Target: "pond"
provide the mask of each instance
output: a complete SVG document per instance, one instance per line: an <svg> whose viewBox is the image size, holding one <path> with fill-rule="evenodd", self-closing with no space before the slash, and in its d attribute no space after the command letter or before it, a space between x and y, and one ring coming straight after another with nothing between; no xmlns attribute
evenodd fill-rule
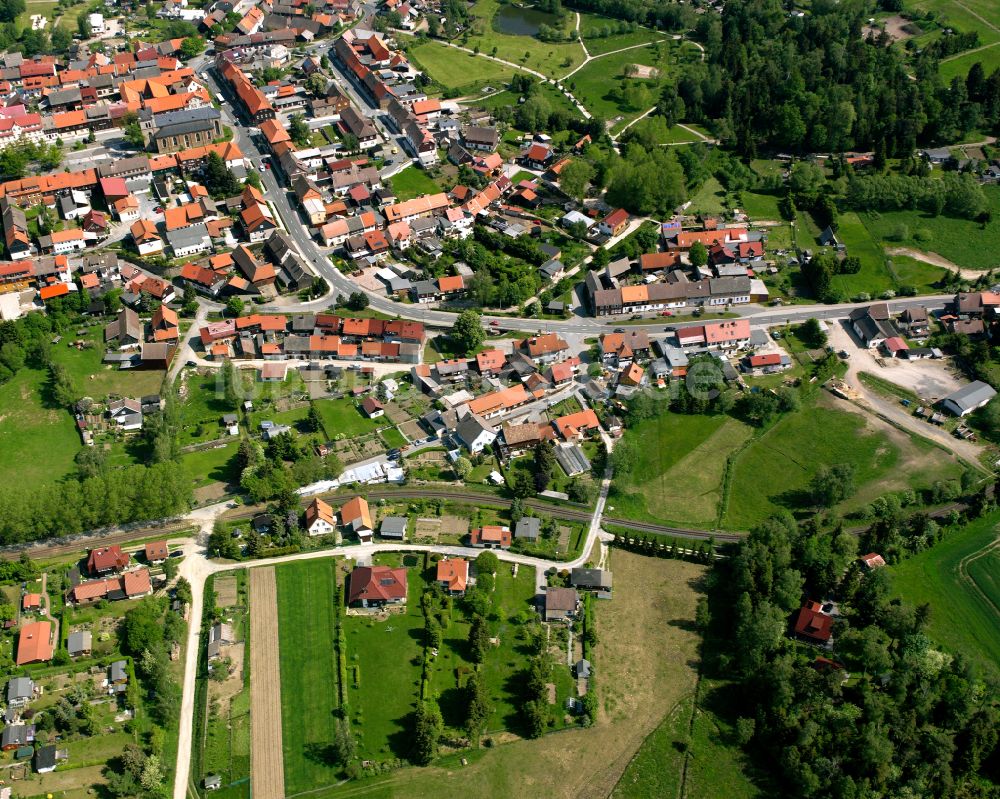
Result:
<svg viewBox="0 0 1000 799"><path fill-rule="evenodd" d="M515 35L536 36L541 25L556 27L560 24L559 18L555 15L532 8L522 7L507 4L502 6L494 17L493 23L496 30L502 33Z"/></svg>

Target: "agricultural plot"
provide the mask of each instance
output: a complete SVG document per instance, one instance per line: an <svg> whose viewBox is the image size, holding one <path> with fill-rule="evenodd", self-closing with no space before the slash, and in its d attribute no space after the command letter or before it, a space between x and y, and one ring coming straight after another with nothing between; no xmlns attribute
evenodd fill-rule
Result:
<svg viewBox="0 0 1000 799"><path fill-rule="evenodd" d="M729 529L748 529L781 507L794 511L811 508L807 490L809 481L820 466L848 463L854 466L857 492L837 509L848 512L889 491L928 487L938 480L954 479L960 475L961 467L957 460L928 443L858 414L837 409L832 399L823 396L781 419L752 442L735 460L723 526Z"/></svg>
<svg viewBox="0 0 1000 799"><path fill-rule="evenodd" d="M337 702L336 663L334 649L334 594L336 561L327 559L282 565L277 570L277 618L279 647L282 654L280 667L281 695L280 713L270 717L270 723L283 728L284 780L288 793L294 793L335 783L338 770L329 760L326 749L333 737Z"/></svg>
<svg viewBox="0 0 1000 799"><path fill-rule="evenodd" d="M270 567L250 570L249 587L251 612L251 699L253 711L251 715L251 794L260 799L282 799L285 795L285 782L282 764L276 754L283 751L282 704L291 687L283 684L279 661L279 617L275 570ZM299 642L293 638L290 651L286 650L284 661L289 662ZM284 626L289 634L294 634L296 625L290 623Z"/></svg>
<svg viewBox="0 0 1000 799"><path fill-rule="evenodd" d="M727 416L697 416L666 413L627 429L626 439L636 443L637 461L627 477L615 480L609 502L614 508L613 514L637 519L706 527L714 526L718 517L726 458L750 440L751 428ZM660 447L643 446L648 441L664 442Z"/></svg>
<svg viewBox="0 0 1000 799"><path fill-rule="evenodd" d="M236 575L214 577L216 604L223 612L223 618L231 620L238 642L224 648L222 659L211 664L211 677L202 678L197 695L205 700L205 713L202 733L199 765L201 774L216 774L222 778L222 786L216 794L219 799L250 799L251 705L249 655L247 634L249 625L245 596L246 572L241 572L239 578L245 587L242 595L238 590L238 579Z"/></svg>
<svg viewBox="0 0 1000 799"><path fill-rule="evenodd" d="M949 532L940 543L890 568L894 591L911 604L931 603L931 610L928 634L950 650L968 656L985 674L1000 675L1000 643L995 632L1000 621L1000 552L997 529L1000 519L1000 514L992 513L958 530Z"/></svg>
<svg viewBox="0 0 1000 799"><path fill-rule="evenodd" d="M879 245L874 241L856 213L847 211L841 215L837 235L846 247L848 254L859 258L861 262L861 270L857 274L834 276L833 281L834 287L840 290L845 297L852 297L865 293L872 297L880 296L883 292L896 288L885 264L885 257Z"/></svg>

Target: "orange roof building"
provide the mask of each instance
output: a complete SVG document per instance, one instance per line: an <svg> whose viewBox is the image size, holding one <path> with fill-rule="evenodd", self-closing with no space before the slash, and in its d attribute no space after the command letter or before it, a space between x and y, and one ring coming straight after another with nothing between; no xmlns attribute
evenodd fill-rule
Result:
<svg viewBox="0 0 1000 799"><path fill-rule="evenodd" d="M469 571L469 562L461 558L445 558L437 562L436 581L447 591L454 596L464 594L468 583Z"/></svg>
<svg viewBox="0 0 1000 799"><path fill-rule="evenodd" d="M497 549L508 549L511 544L511 532L508 527L495 526L485 526L473 530L470 535L470 542L471 546L476 548Z"/></svg>
<svg viewBox="0 0 1000 799"><path fill-rule="evenodd" d="M47 662L52 659L54 647L51 640L52 632L52 624L48 621L39 621L23 625L19 634L16 661L16 665L20 666L35 663Z"/></svg>

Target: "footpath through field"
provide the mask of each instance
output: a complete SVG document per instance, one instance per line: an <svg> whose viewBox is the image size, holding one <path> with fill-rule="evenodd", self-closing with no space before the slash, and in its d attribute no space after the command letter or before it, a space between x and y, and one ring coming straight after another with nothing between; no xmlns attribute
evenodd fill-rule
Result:
<svg viewBox="0 0 1000 799"><path fill-rule="evenodd" d="M281 699L276 578L274 567L249 569L251 669L251 699L253 711L251 715L251 794L256 799L284 799L285 791L282 750Z"/></svg>

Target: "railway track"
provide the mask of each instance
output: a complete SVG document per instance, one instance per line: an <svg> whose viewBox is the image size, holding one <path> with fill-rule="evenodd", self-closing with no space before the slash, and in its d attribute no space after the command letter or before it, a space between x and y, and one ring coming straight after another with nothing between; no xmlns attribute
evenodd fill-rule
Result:
<svg viewBox="0 0 1000 799"><path fill-rule="evenodd" d="M188 519L165 521L123 531L77 535L69 539L59 539L4 547L0 552L0 560L15 560L25 551L34 559L48 559L71 554L98 543L102 545L121 544L157 536L168 538L194 526ZM381 487L364 492L369 499L436 499L495 508L510 508L511 500L491 494L430 488L410 489L397 489ZM707 540L712 538L721 543L736 543L744 537L746 533L699 530L604 516L601 523L640 532L696 540ZM525 506L567 521L588 522L592 519L592 510L578 503L557 503L535 498L523 500ZM927 512L931 518L941 518L956 510L960 512L968 506L958 502ZM225 519L231 521L248 520L261 511L260 507L223 515ZM332 492L318 496L333 501L350 498L353 492ZM861 526L846 529L851 535L861 535L869 526ZM303 506L309 503L303 498Z"/></svg>

